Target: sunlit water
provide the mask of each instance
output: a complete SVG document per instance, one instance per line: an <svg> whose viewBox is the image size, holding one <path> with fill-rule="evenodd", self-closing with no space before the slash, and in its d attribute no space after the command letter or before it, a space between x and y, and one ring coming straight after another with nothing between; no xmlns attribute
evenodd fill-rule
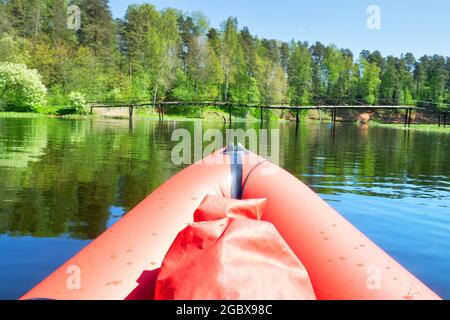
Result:
<svg viewBox="0 0 450 320"><path fill-rule="evenodd" d="M157 122L138 120L131 126L127 120L71 120L39 119L0 119L0 299L17 299L114 223L165 181L183 168L172 163L170 153L176 142L170 141L173 128L185 128L192 132L195 122ZM444 298L450 299L450 135L403 131L395 129L349 125L337 125L334 135L331 127L326 124L301 125L298 129L292 124L271 123L270 127L281 129L280 165L305 182L368 236ZM204 122L202 127L224 129L222 122ZM259 129L259 124L237 123L235 127Z"/></svg>

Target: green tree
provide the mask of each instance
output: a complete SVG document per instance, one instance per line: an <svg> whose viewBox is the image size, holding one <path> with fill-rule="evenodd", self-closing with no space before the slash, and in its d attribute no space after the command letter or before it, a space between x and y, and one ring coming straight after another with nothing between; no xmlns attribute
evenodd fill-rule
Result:
<svg viewBox="0 0 450 320"><path fill-rule="evenodd" d="M205 16L197 11L190 15L180 14L178 18L178 24L181 40L180 57L182 68L183 75L179 74L177 85L177 95L185 99L193 100L203 98L217 98L219 94L216 87L218 79L217 72L221 73L220 69L220 62L208 40L207 33L209 29L208 22Z"/></svg>
<svg viewBox="0 0 450 320"><path fill-rule="evenodd" d="M371 63L362 57L361 60L362 75L361 82L361 90L364 101L369 105L373 105L377 102L378 94L379 87L381 82L380 77L380 73L381 71L379 66L375 63Z"/></svg>
<svg viewBox="0 0 450 320"><path fill-rule="evenodd" d="M78 0L76 3L78 4L81 10L81 28L78 33L79 35L79 41L81 45L92 49L94 55L112 64L111 57L115 56L114 50L115 48L115 27L110 9L108 0Z"/></svg>
<svg viewBox="0 0 450 320"><path fill-rule="evenodd" d="M12 36L5 34L4 36L0 36L0 62L6 62L25 63L29 60L30 56L28 50L25 49L25 45L24 40L20 38L15 40Z"/></svg>
<svg viewBox="0 0 450 320"><path fill-rule="evenodd" d="M46 5L45 1L35 0L8 0L6 3L7 11L9 15L9 20L17 34L24 37L37 38L40 34L42 30L44 23L44 19L46 15Z"/></svg>
<svg viewBox="0 0 450 320"><path fill-rule="evenodd" d="M157 69L153 93L153 98L155 102L157 98L159 90L161 90L161 97L164 98L168 92L172 91L175 80L175 73L179 66L178 51L180 39L177 24L177 12L172 9L167 9L162 12L161 19L160 28L158 32L160 39L157 58Z"/></svg>
<svg viewBox="0 0 450 320"><path fill-rule="evenodd" d="M349 50L340 50L334 46L330 46L325 49L322 62L323 66L322 79L326 84L318 87L324 87L326 94L329 103L336 104L341 104L346 102L350 102L351 98L354 94L355 77L358 77L358 73L355 73L353 53Z"/></svg>
<svg viewBox="0 0 450 320"><path fill-rule="evenodd" d="M128 8L125 21L125 40L129 64L129 75L132 80L134 86L138 86L137 94L146 97L151 97L155 102L158 96L163 97L175 81L176 70L178 63L178 54L177 50L179 41L179 36L177 24L177 13L173 10L167 10L162 13L158 12L153 5L143 4L145 5L133 5Z"/></svg>
<svg viewBox="0 0 450 320"><path fill-rule="evenodd" d="M342 70L343 66L343 62L342 53L334 46L328 46L325 51L323 63L325 68L326 90L327 97L332 100L330 101L335 104L338 97L338 92L339 88L338 85Z"/></svg>
<svg viewBox="0 0 450 320"><path fill-rule="evenodd" d="M48 13L46 27L45 29L46 33L50 38L53 43L59 43L63 42L68 43L75 44L75 32L67 28L67 8L68 8L66 0L48 0L47 11Z"/></svg>
<svg viewBox="0 0 450 320"><path fill-rule="evenodd" d="M414 82L413 75L414 65L416 61L412 53L408 53L400 57L399 64L399 72L401 84L401 95L400 99L399 104L404 105L414 105L415 102L413 98L414 88Z"/></svg>
<svg viewBox="0 0 450 320"><path fill-rule="evenodd" d="M286 101L288 89L288 81L286 72L281 63L280 51L281 43L276 41L263 39L263 40L257 42L258 46L257 65L257 78L260 94L261 92L261 100L265 103L282 103Z"/></svg>
<svg viewBox="0 0 450 320"><path fill-rule="evenodd" d="M293 49L290 57L288 70L289 80L289 93L290 101L292 104L301 106L310 104L312 92L313 71L312 64L313 64L311 55L307 48L301 46L295 45Z"/></svg>
<svg viewBox="0 0 450 320"><path fill-rule="evenodd" d="M318 41L311 46L306 42L287 42L254 37L246 26L239 30L237 18L228 18L219 29L210 28L207 17L198 12L186 13L173 9L157 10L154 6L147 4L129 6L125 18L113 21L108 0L73 0L82 9L82 27L77 33L66 28L68 0L0 0L0 62L20 63L37 70L42 77L42 83L49 88L48 102L63 106L70 102L70 92L80 92L89 100L117 101L135 99L157 100L170 99L217 99L230 101L276 103L288 100L295 104L352 104L369 103L418 105L443 109L450 101L450 58L437 55L423 57L418 60L410 53L397 57L383 57L379 51L362 51L358 62L351 51L331 45L326 47Z"/></svg>
<svg viewBox="0 0 450 320"><path fill-rule="evenodd" d="M324 63L326 47L320 42L317 42L309 48L312 56L313 65L312 66L312 95L317 102L321 102L325 98L326 94L326 73Z"/></svg>
<svg viewBox="0 0 450 320"><path fill-rule="evenodd" d="M28 69L24 64L4 63L0 63L0 108L8 110L23 111L29 111L44 100L46 93L46 87L42 84L40 75L36 70Z"/></svg>
<svg viewBox="0 0 450 320"><path fill-rule="evenodd" d="M0 1L0 36L4 35L5 34L12 34L13 31L10 19L8 12L8 8L6 3L4 1Z"/></svg>
<svg viewBox="0 0 450 320"><path fill-rule="evenodd" d="M400 80L400 76L399 69L398 65L399 63L398 59L392 56L388 56L386 60L385 69L381 77L380 92L380 103L388 105L398 105L403 92L402 84Z"/></svg>
<svg viewBox="0 0 450 320"><path fill-rule="evenodd" d="M443 109L445 101L447 101L448 97L448 89L446 86L448 82L449 76L448 70L446 68L446 60L443 56L434 55L431 59L430 69L428 73L429 89L430 88L429 96L431 100L439 109Z"/></svg>
<svg viewBox="0 0 450 320"><path fill-rule="evenodd" d="M222 25L223 33L222 45L221 52L222 50L221 56L222 66L224 75L223 94L225 101L228 101L229 97L229 92L230 84L233 80L234 73L236 72L236 67L235 60L238 56L239 45L238 36L238 23L236 18L228 18L226 22Z"/></svg>

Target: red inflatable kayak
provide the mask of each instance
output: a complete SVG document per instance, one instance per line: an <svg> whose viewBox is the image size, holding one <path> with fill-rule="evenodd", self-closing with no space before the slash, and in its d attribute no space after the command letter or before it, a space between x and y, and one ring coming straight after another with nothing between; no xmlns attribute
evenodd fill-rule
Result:
<svg viewBox="0 0 450 320"><path fill-rule="evenodd" d="M437 295L359 231L304 184L283 169L249 152L233 148L218 152L182 171L164 184L118 222L24 296L21 299L87 300L92 299L152 299L159 270L165 255L180 231L193 221L193 214L207 194L239 199L268 199L263 219L273 224L307 270L317 299L386 300L441 299Z"/></svg>

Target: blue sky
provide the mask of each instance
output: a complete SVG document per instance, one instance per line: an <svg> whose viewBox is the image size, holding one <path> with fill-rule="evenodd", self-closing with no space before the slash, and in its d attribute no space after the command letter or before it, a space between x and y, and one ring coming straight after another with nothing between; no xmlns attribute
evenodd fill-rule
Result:
<svg viewBox="0 0 450 320"><path fill-rule="evenodd" d="M268 0L153 0L149 1L135 0L109 0L115 17L123 17L129 4L147 2L153 4L159 9L173 7L187 12L202 11L210 20L211 26L216 27L229 16L238 17L240 27L248 26L251 32L259 37L272 38L288 41L292 39L311 42L320 41L325 44L333 43L342 48L348 48L357 53L364 49L373 50L379 49L383 55L398 55L402 53L411 52L417 57L426 54L438 54L450 56L450 1L446 0L374 0L370 1L362 0ZM368 16L366 12L369 5L377 5L381 10L381 30L369 30L366 25Z"/></svg>

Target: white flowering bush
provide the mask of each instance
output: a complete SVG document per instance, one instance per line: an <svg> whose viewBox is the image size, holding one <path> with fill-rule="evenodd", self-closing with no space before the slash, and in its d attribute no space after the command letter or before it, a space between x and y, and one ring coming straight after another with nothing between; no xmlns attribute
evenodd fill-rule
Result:
<svg viewBox="0 0 450 320"><path fill-rule="evenodd" d="M76 113L81 114L87 114L89 113L89 109L88 104L86 98L82 93L78 92L72 92L69 96L69 102L70 106Z"/></svg>
<svg viewBox="0 0 450 320"><path fill-rule="evenodd" d="M45 102L47 90L42 82L41 77L37 70L29 69L26 65L14 63L5 62L0 64L0 108L9 111L32 111L37 106Z"/></svg>

